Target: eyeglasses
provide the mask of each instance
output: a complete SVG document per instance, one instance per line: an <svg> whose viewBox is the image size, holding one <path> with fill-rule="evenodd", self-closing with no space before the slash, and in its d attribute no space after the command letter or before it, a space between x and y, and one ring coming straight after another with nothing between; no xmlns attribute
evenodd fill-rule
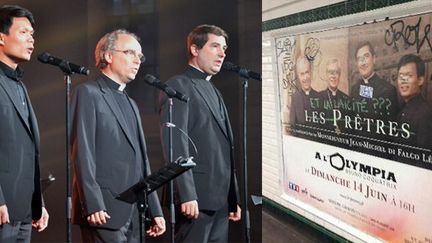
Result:
<svg viewBox="0 0 432 243"><path fill-rule="evenodd" d="M357 59L357 62L363 63L369 60L370 57L371 59L372 55L368 53L364 54L363 56L359 56L355 59Z"/></svg>
<svg viewBox="0 0 432 243"><path fill-rule="evenodd" d="M340 73L340 71L338 70L327 70L327 72L326 70L327 74L335 76L335 75L339 75Z"/></svg>
<svg viewBox="0 0 432 243"><path fill-rule="evenodd" d="M114 50L112 51L121 52L125 54L125 55L133 58L138 57L140 60L142 64L146 59L145 56L141 53L137 53L137 51L129 49L125 50Z"/></svg>
<svg viewBox="0 0 432 243"><path fill-rule="evenodd" d="M398 76L398 82L403 83L407 83L414 80L415 76L413 74L407 73L399 73Z"/></svg>

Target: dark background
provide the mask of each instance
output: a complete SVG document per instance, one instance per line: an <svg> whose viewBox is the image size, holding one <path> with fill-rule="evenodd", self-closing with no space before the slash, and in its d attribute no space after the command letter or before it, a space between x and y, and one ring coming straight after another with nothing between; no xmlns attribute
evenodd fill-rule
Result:
<svg viewBox="0 0 432 243"><path fill-rule="evenodd" d="M41 163L42 177L47 177L51 172L57 180L44 193L46 206L50 215L49 227L42 233L33 232L33 242L61 242L66 240L65 204L66 200L65 125L65 91L62 72L56 67L42 64L36 61L36 56L45 51L59 57L65 58L72 62L90 67L91 71L90 77L72 75L72 87L89 79L94 79L99 73L94 66L94 48L101 35L118 28L124 28L135 33L140 37L143 50L147 60L142 66L136 80L128 86L128 92L137 102L141 113L152 169L156 170L164 165L160 143L156 94L154 89L143 82L142 78L145 73L150 73L165 81L170 77L183 71L187 62L185 37L198 24L215 24L226 30L230 36L226 60L240 64L251 70L261 72L261 0L187 0L91 0L57 1L43 0L33 1L17 0L13 1L1 0L0 4L17 4L29 9L36 19L35 50L31 61L21 65L25 71L24 81L27 86L38 119L41 136ZM250 81L248 91L248 162L249 194L261 195L261 82ZM235 138L237 166L239 183L243 180L242 149L242 82L235 74L222 72L212 79L223 95L229 112ZM254 242L261 242L261 208L253 205L249 197L248 203L251 216L251 237ZM230 224L230 242L244 241L243 221ZM73 242L80 242L80 237L78 227L73 226ZM168 241L167 234L154 241ZM166 212L165 219L170 216ZM243 198L242 182L241 193Z"/></svg>

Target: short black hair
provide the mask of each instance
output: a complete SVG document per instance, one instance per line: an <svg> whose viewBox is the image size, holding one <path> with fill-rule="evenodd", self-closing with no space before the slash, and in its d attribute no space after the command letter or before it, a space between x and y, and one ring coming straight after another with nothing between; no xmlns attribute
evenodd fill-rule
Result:
<svg viewBox="0 0 432 243"><path fill-rule="evenodd" d="M376 55L374 49L374 48L370 42L369 41L365 41L360 43L358 44L360 45L358 45L354 54L355 59L357 58L357 54L359 50L360 49L366 46L367 46L369 50L373 57L374 56Z"/></svg>
<svg viewBox="0 0 432 243"><path fill-rule="evenodd" d="M32 13L28 10L22 7L15 5L5 5L0 8L0 32L5 34L9 34L10 27L12 26L13 18L20 17L26 17L29 21L33 28L35 23L34 20Z"/></svg>
<svg viewBox="0 0 432 243"><path fill-rule="evenodd" d="M399 62L398 67L398 71L399 71L401 67L406 65L410 63L415 63L416 67L417 77L424 77L425 75L425 64L423 60L418 56L413 54L409 54L402 56Z"/></svg>
<svg viewBox="0 0 432 243"><path fill-rule="evenodd" d="M198 26L190 32L187 38L187 42L188 56L190 60L192 56L190 52L190 47L194 44L200 49L207 43L208 39L208 34L213 34L217 36L223 36L227 42L228 40L228 34L221 28L217 26L213 25L204 24Z"/></svg>

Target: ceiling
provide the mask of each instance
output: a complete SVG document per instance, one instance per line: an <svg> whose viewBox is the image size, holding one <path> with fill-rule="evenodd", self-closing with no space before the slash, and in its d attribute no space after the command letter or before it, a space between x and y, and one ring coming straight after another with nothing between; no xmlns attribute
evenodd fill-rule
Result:
<svg viewBox="0 0 432 243"><path fill-rule="evenodd" d="M343 0L262 0L262 21L264 21L296 13L329 5L340 2L343 2Z"/></svg>

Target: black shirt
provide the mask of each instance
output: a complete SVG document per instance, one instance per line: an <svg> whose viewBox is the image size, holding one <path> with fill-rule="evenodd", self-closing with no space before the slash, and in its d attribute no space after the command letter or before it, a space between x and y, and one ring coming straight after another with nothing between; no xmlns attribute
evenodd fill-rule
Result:
<svg viewBox="0 0 432 243"><path fill-rule="evenodd" d="M188 66L188 68L186 72L189 76L196 79L200 79L202 80L201 85L209 96L207 97L207 101L211 103L214 107L218 107L219 112L218 112L220 116L219 119L223 121L225 120L225 114L223 106L224 106L222 101L221 100L221 96L219 92L214 85L210 79L212 75L209 75L197 69L192 66Z"/></svg>
<svg viewBox="0 0 432 243"><path fill-rule="evenodd" d="M20 101L21 101L22 107L24 112L23 113L26 119L27 119L27 123L29 124L28 119L29 121L29 111L28 107L25 93L23 85L21 81L22 81L23 75L24 73L22 69L18 67L15 70L10 67L4 63L0 61L0 68L6 75L9 81L8 83L12 89L12 90L16 90L16 93L8 95L14 96L18 96Z"/></svg>
<svg viewBox="0 0 432 243"><path fill-rule="evenodd" d="M407 103L403 103L402 108L398 115L397 120L399 124L406 123L410 124L410 135L408 139L402 138L400 134L397 140L398 143L407 144L412 146L424 148L428 149L432 149L432 109L423 97L420 94L410 99Z"/></svg>
<svg viewBox="0 0 432 243"><path fill-rule="evenodd" d="M131 137L132 141L137 149L136 154L136 161L137 165L136 172L140 172L140 171L144 172L142 167L143 159L143 151L141 151L139 130L139 126L137 118L133 109L133 107L125 90L119 90L120 85L108 77L103 74L103 77L109 87L111 88L114 98L119 106L126 123L127 128ZM139 178L143 179L143 173L140 173Z"/></svg>

